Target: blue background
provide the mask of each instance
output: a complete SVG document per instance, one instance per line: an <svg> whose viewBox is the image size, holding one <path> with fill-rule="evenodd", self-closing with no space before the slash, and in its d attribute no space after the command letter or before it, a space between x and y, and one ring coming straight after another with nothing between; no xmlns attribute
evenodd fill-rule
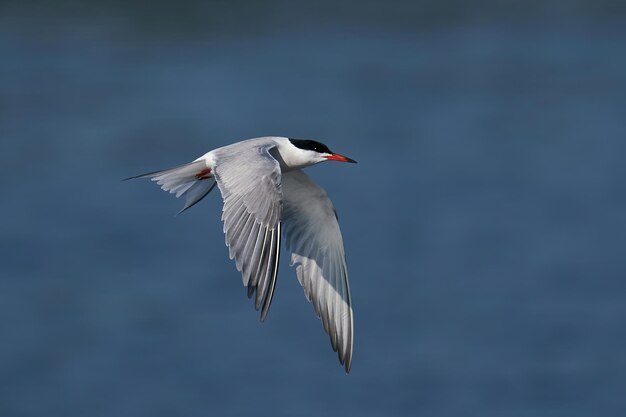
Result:
<svg viewBox="0 0 626 417"><path fill-rule="evenodd" d="M626 414L626 165L626 6L612 1L448 2L323 1L305 3L284 1L72 2L0 2L0 416L382 416L565 416ZM185 163L215 147L263 134L317 139L360 162L356 165L326 163L306 170L331 195L339 214L348 256L356 326L353 370L346 376L284 256L275 297L267 322L260 324L223 243L220 220L221 202L216 192L182 216L172 216L183 205L148 182L119 182L123 177Z"/></svg>

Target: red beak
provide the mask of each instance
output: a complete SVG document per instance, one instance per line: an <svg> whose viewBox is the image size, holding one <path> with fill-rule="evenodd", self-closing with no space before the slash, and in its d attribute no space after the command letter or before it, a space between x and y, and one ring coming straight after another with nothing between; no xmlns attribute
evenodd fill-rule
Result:
<svg viewBox="0 0 626 417"><path fill-rule="evenodd" d="M357 161L339 154L331 154L331 155L324 157L327 159L325 160L330 160L335 161L353 163L357 163Z"/></svg>

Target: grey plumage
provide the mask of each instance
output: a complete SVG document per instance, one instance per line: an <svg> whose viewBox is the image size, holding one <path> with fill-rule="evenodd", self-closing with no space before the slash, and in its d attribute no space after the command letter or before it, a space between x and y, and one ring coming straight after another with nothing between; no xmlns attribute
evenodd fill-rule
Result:
<svg viewBox="0 0 626 417"><path fill-rule="evenodd" d="M329 334L332 347L338 354L340 361L349 373L352 360L353 336L353 317L348 277L342 238L333 206L325 191L314 183L300 170L283 173L282 183L284 195L283 217L284 233L287 249L292 252L291 264L296 266L297 277L304 290L306 298L312 303L316 313L322 320L325 331Z"/></svg>
<svg viewBox="0 0 626 417"><path fill-rule="evenodd" d="M142 175L132 178L149 178L177 197L185 196L186 200L181 212L191 207L203 198L217 185L222 195L223 203L222 219L226 245L247 290L248 298L254 298L254 306L260 313L261 322L266 319L274 293L279 263L281 240L284 236L287 249L291 252L291 265L296 265L296 274L307 298L320 318L341 363L347 372L351 370L353 343L353 316L343 242L335 210L325 191L310 180L300 169L327 160L355 162L351 159L331 152L326 146L318 142L277 137L262 137L235 143L209 152L192 162L175 168Z"/></svg>

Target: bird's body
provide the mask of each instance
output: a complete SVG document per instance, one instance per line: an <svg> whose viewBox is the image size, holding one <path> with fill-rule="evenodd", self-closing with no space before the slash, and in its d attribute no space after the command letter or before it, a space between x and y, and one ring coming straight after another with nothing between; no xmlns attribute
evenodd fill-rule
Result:
<svg viewBox="0 0 626 417"><path fill-rule="evenodd" d="M224 204L222 217L226 243L247 288L249 297L255 296L255 309L261 309L261 320L266 319L276 284L282 232L287 249L291 252L291 265L295 264L298 278L330 338L334 350L338 352L340 361L348 373L351 367L353 340L353 324L349 285L342 238L334 208L325 191L311 181L300 169L328 160L356 162L333 152L319 142L278 137L262 137L243 141L212 150L188 164L171 169L142 175L134 178L149 178L171 193L187 197L182 211L188 209L203 198L217 185L221 192Z"/></svg>

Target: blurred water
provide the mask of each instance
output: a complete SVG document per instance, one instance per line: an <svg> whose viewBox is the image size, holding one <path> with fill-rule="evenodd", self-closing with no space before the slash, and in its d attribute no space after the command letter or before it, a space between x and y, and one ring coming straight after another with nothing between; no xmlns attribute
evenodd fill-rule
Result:
<svg viewBox="0 0 626 417"><path fill-rule="evenodd" d="M374 2L296 6L291 3L183 2L177 5L135 3L39 4L2 3L0 17L0 224L0 416L333 415L525 415L620 415L626 411L626 332L625 233L626 71L624 7L610 2L551 2L510 8L482 1L470 9L462 3L400 3L383 7ZM283 262L269 320L260 325L222 241L219 198L215 194L181 217L172 217L182 204L148 183L121 183L119 178L183 163L215 147L246 138L270 134L314 138L359 161L359 165L323 164L307 172L329 192L338 210L347 250L355 310L356 341L352 374L345 376L291 269Z"/></svg>

